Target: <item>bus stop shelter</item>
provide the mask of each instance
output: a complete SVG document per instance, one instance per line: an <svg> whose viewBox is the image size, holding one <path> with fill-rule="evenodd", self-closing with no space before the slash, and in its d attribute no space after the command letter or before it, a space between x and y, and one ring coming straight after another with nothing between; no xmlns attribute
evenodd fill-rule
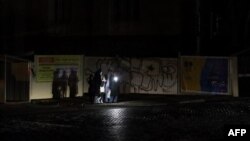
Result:
<svg viewBox="0 0 250 141"><path fill-rule="evenodd" d="M4 55L0 55L0 103L17 102L29 102L29 87L30 83L29 66L29 61L27 60L12 56Z"/></svg>

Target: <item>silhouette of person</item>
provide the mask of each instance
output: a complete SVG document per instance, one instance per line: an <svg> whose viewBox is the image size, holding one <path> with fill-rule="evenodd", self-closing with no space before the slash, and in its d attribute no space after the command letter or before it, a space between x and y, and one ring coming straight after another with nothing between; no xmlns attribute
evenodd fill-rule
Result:
<svg viewBox="0 0 250 141"><path fill-rule="evenodd" d="M109 87L111 91L110 96L110 102L115 103L118 101L119 89L119 83L120 83L118 78L118 74L117 72L113 72L110 77L110 82Z"/></svg>
<svg viewBox="0 0 250 141"><path fill-rule="evenodd" d="M101 95L100 90L100 89L102 82L102 81L101 77L102 73L101 69L99 69L95 72L93 80L94 82L93 88L94 90L94 102L92 103L101 103L98 101L98 97L99 99Z"/></svg>
<svg viewBox="0 0 250 141"><path fill-rule="evenodd" d="M79 80L77 75L77 71L76 71L72 69L71 70L68 80L68 84L70 92L70 98L74 98L78 92L78 82Z"/></svg>
<svg viewBox="0 0 250 141"><path fill-rule="evenodd" d="M64 69L62 76L60 78L61 92L62 96L61 94L62 98L63 98L67 97L66 96L67 91L68 79L67 73Z"/></svg>
<svg viewBox="0 0 250 141"><path fill-rule="evenodd" d="M60 97L60 84L59 71L60 73L59 69L56 69L53 74L52 89L53 100L54 99L59 99Z"/></svg>
<svg viewBox="0 0 250 141"><path fill-rule="evenodd" d="M106 81L107 83L106 76L102 74L101 77L101 79L102 83L101 81L100 94L100 101L101 103L105 102L106 90L105 91L106 85Z"/></svg>
<svg viewBox="0 0 250 141"><path fill-rule="evenodd" d="M106 78L107 80L106 79L105 92L105 102L110 103L111 101L111 85L112 81L111 83L113 74L113 70L111 67L108 71Z"/></svg>
<svg viewBox="0 0 250 141"><path fill-rule="evenodd" d="M103 101L105 93L105 87L106 79L102 72L101 73L101 79L100 92L100 96L98 97L98 101L99 103L103 103L104 99Z"/></svg>

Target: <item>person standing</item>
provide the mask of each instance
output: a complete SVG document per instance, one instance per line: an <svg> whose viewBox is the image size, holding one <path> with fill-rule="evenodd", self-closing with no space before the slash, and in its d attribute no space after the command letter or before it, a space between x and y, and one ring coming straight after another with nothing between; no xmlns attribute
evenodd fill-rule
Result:
<svg viewBox="0 0 250 141"><path fill-rule="evenodd" d="M53 99L60 99L60 82L59 73L60 73L59 69L56 69L53 74L52 89L52 93Z"/></svg>
<svg viewBox="0 0 250 141"><path fill-rule="evenodd" d="M93 79L93 83L94 83L93 87L94 91L94 99L93 103L100 103L99 99L101 95L100 90L100 89L102 82L102 77L101 79L102 74L102 70L100 69L98 69L95 73Z"/></svg>
<svg viewBox="0 0 250 141"><path fill-rule="evenodd" d="M63 73L61 77L60 78L61 92L61 97L64 98L66 97L67 93L68 78L67 72L64 70L63 69Z"/></svg>
<svg viewBox="0 0 250 141"><path fill-rule="evenodd" d="M105 98L104 98L106 103L110 103L111 101L111 86L112 82L110 81L112 81L113 71L111 67L108 71L106 78L105 93Z"/></svg>
<svg viewBox="0 0 250 141"><path fill-rule="evenodd" d="M111 75L110 80L110 88L111 92L110 95L110 99L112 103L116 103L118 100L118 96L120 91L119 82L118 73L114 73L114 71Z"/></svg>
<svg viewBox="0 0 250 141"><path fill-rule="evenodd" d="M105 93L105 89L106 81L105 74L104 76L102 72L101 75L101 82L102 80L100 88L100 93L99 102L102 103L105 101L105 97L104 99Z"/></svg>
<svg viewBox="0 0 250 141"><path fill-rule="evenodd" d="M70 98L73 98L77 95L78 91L78 82L79 80L77 75L77 71L72 69L71 70L68 80L68 84L70 92Z"/></svg>

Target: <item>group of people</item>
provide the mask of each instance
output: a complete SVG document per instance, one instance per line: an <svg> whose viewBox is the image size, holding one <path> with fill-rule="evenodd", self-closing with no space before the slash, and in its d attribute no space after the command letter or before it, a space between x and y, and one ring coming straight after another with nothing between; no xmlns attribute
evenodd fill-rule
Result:
<svg viewBox="0 0 250 141"><path fill-rule="evenodd" d="M116 103L118 99L119 91L119 84L118 73L113 71L112 69L109 69L108 73L104 75L101 69L98 69L95 73L90 75L88 79L89 89L88 91L90 98L91 103Z"/></svg>
<svg viewBox="0 0 250 141"><path fill-rule="evenodd" d="M67 95L67 87L69 87L70 97L70 98L74 98L77 95L78 91L78 82L79 80L77 75L77 71L73 69L71 69L70 73L68 76L66 70L63 70L57 69L54 71L52 85L52 90L53 98L56 99L65 98Z"/></svg>

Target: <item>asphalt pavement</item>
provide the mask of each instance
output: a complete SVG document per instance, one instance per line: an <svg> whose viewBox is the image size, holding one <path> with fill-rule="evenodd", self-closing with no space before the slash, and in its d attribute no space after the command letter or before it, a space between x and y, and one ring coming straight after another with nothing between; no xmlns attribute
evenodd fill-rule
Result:
<svg viewBox="0 0 250 141"><path fill-rule="evenodd" d="M159 95L151 96L136 95L136 96L127 95L121 96L118 103L91 104L87 97L82 98L55 100L50 99L33 101L30 103L9 103L0 105L0 133L1 141L12 141L17 140L34 141L57 140L64 141L68 140L95 141L136 141L140 140L147 141L151 140L164 141L168 140L177 141L220 140L225 139L225 130L227 125L250 125L250 98L236 98L228 96L163 96Z"/></svg>

